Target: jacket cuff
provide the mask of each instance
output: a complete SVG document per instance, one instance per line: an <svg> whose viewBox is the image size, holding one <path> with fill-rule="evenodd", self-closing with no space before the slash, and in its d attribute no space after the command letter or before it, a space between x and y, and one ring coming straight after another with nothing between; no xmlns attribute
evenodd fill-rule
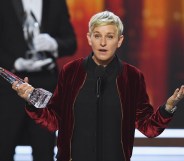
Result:
<svg viewBox="0 0 184 161"><path fill-rule="evenodd" d="M166 118L167 118L171 117L175 114L173 113L168 112L165 108L166 108L165 104L159 108L159 111L162 116Z"/></svg>
<svg viewBox="0 0 184 161"><path fill-rule="evenodd" d="M25 104L26 111L27 110L31 112L33 112L37 110L37 108L36 108L32 105L27 102Z"/></svg>

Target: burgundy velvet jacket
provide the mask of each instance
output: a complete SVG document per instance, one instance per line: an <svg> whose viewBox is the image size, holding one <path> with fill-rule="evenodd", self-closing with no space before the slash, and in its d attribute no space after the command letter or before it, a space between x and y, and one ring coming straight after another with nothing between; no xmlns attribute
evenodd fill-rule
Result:
<svg viewBox="0 0 184 161"><path fill-rule="evenodd" d="M116 82L121 104L122 118L122 135L121 139L123 152L125 157L126 161L130 161L132 153L134 138L134 132L136 128L148 137L155 137L162 133L173 116L169 114L165 111L164 106L161 106L154 112L153 108L150 104L148 95L147 95L145 83L143 75L140 70L135 67L124 62L120 62L119 64L121 69L117 77ZM71 142L75 121L73 109L76 98L85 81L87 74L84 66L85 58L81 58L68 63L64 66L60 73L56 89L51 100L46 108L42 109L38 109L26 108L28 115L32 118L39 124L47 128L51 131L55 131L58 130L58 139L57 143L58 151L57 157L58 161L71 161Z"/></svg>

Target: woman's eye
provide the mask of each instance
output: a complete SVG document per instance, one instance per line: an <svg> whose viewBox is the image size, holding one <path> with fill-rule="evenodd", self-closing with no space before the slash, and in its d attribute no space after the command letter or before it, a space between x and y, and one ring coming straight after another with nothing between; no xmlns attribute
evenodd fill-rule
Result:
<svg viewBox="0 0 184 161"><path fill-rule="evenodd" d="M100 38L100 35L94 35L95 38Z"/></svg>
<svg viewBox="0 0 184 161"><path fill-rule="evenodd" d="M108 35L107 38L109 39L113 39L113 35Z"/></svg>

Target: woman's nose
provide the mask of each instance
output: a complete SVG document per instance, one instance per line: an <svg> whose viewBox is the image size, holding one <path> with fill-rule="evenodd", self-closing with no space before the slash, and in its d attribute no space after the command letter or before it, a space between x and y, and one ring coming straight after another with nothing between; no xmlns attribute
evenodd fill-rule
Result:
<svg viewBox="0 0 184 161"><path fill-rule="evenodd" d="M107 38L103 37L102 36L100 44L101 46L105 46L106 44L106 39Z"/></svg>

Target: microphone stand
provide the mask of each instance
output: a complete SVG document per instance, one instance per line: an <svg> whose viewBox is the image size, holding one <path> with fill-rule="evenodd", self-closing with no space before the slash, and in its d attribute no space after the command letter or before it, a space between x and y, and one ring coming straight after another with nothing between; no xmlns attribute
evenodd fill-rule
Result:
<svg viewBox="0 0 184 161"><path fill-rule="evenodd" d="M101 98L101 84L102 82L101 77L98 77L97 82L97 96L96 94L97 98L97 115L96 126L97 128L96 135L97 133L96 138L97 143L96 141L97 157L97 161L102 161L102 159L103 153L102 155L103 150L101 149L103 149L102 144L103 146L102 141L103 136L102 131L103 133L102 126L102 113Z"/></svg>
<svg viewBox="0 0 184 161"><path fill-rule="evenodd" d="M105 69L103 66L98 66L96 69L97 82L96 83L96 89L97 105L97 111L96 109L97 113L96 126L97 131L96 132L96 153L97 151L96 155L97 161L103 161L103 127L102 123L103 121L102 104L101 106L102 98L102 89L103 77Z"/></svg>

